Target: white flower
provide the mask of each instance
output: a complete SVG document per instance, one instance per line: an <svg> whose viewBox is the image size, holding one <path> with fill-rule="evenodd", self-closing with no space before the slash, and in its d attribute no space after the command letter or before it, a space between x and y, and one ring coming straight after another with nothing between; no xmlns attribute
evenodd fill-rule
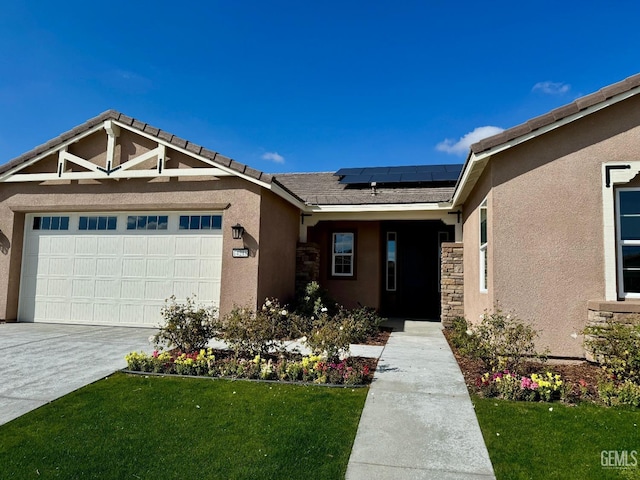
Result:
<svg viewBox="0 0 640 480"><path fill-rule="evenodd" d="M271 302L270 300L266 300L265 304L268 308L269 307L271 306Z"/></svg>
<svg viewBox="0 0 640 480"><path fill-rule="evenodd" d="M553 411L553 407L550 407L549 410L551 413Z"/></svg>
<svg viewBox="0 0 640 480"><path fill-rule="evenodd" d="M466 329L466 334L470 336L474 333L471 331L473 330L469 329L467 331Z"/></svg>
<svg viewBox="0 0 640 480"><path fill-rule="evenodd" d="M325 313L329 310L328 309L327 307L322 307L321 312Z"/></svg>
<svg viewBox="0 0 640 480"><path fill-rule="evenodd" d="M286 309L284 309L280 312L282 316L286 316L288 313Z"/></svg>

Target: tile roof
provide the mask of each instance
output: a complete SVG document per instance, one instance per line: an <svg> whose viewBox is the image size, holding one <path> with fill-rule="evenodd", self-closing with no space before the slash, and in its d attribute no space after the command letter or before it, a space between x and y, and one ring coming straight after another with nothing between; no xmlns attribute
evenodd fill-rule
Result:
<svg viewBox="0 0 640 480"><path fill-rule="evenodd" d="M76 136L92 129L107 120L114 120L129 127L157 138L170 144L206 158L247 176L270 184L272 180L271 175L258 171L218 153L193 143L128 116L114 110L108 110L76 127L21 155L0 166L0 174L5 172L40 155L57 147Z"/></svg>
<svg viewBox="0 0 640 480"><path fill-rule="evenodd" d="M550 125L567 117L616 96L627 92L640 85L640 74L636 74L616 83L603 88L591 94L581 97L570 103L555 109L547 113L531 119L524 123L513 127L493 136L484 139L472 145L471 146L471 152L477 154L485 151L546 126Z"/></svg>
<svg viewBox="0 0 640 480"><path fill-rule="evenodd" d="M454 186L444 187L436 187L418 186L397 188L383 185L376 188L376 195L372 195L372 191L370 186L357 188L339 183L339 177L329 172L322 173L302 173L274 174L274 181L279 184L309 205L351 205L433 203L449 201L454 191Z"/></svg>

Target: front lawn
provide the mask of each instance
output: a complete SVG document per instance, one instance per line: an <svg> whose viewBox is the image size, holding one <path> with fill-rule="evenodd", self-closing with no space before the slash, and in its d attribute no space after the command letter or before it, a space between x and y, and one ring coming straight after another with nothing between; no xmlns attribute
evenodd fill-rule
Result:
<svg viewBox="0 0 640 480"><path fill-rule="evenodd" d="M1 478L147 479L160 478L235 479L343 479L367 392L366 388L335 388L203 379L147 377L116 374L86 387L0 427L0 462Z"/></svg>
<svg viewBox="0 0 640 480"><path fill-rule="evenodd" d="M627 408L609 408L590 403L584 403L574 406L557 403L540 403L518 402L479 397L474 395L472 399L496 475L498 480L505 479L599 479L640 478L640 410ZM624 464L628 465L627 469L610 468Z"/></svg>

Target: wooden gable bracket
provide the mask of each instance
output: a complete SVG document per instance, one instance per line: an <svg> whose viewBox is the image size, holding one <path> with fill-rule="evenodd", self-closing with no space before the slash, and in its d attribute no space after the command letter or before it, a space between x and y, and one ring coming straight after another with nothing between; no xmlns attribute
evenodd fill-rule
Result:
<svg viewBox="0 0 640 480"><path fill-rule="evenodd" d="M73 154L68 151L68 144L59 148L58 155L57 171L53 173L18 173L21 168L1 180L7 182L19 182L32 181L39 182L55 180L73 180L90 179L103 180L107 178L112 179L149 178L158 177L207 176L220 177L233 175L233 173L221 167L213 161L201 156L173 146L169 146L192 156L205 165L204 167L182 168L173 168L167 169L165 165L167 154L165 143L154 137L142 135L156 142L158 146L153 149L116 166L115 161L116 142L122 128L128 128L117 124L112 120L106 120L102 126L107 135L106 161L104 167L96 164ZM138 170L134 168L142 163L157 157L157 163L151 168ZM70 162L87 170L82 172L66 171Z"/></svg>

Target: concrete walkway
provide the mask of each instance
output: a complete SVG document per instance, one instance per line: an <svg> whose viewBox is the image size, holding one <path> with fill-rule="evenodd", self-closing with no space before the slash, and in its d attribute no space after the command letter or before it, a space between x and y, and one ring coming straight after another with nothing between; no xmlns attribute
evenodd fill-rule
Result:
<svg viewBox="0 0 640 480"><path fill-rule="evenodd" d="M346 476L346 480L465 479L495 479L494 473L474 411L460 370L441 330L441 324L436 322L402 321L391 321L394 331L382 353L374 379L367 397L349 462Z"/></svg>
<svg viewBox="0 0 640 480"><path fill-rule="evenodd" d="M154 349L147 339L158 330L147 328L109 327L28 323L0 323L0 354L2 361L0 372L0 425L7 422L88 384L105 377L126 366L125 355L130 352L143 350L149 353Z"/></svg>

